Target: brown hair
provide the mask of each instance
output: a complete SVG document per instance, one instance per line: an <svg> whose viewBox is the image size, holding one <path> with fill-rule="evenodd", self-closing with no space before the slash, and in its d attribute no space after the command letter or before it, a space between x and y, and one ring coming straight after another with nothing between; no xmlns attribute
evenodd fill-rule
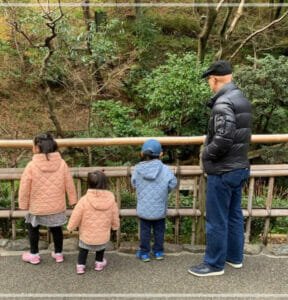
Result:
<svg viewBox="0 0 288 300"><path fill-rule="evenodd" d="M88 189L107 189L108 185L108 180L104 173L105 172L95 171L93 172L89 172L88 175L87 183Z"/></svg>

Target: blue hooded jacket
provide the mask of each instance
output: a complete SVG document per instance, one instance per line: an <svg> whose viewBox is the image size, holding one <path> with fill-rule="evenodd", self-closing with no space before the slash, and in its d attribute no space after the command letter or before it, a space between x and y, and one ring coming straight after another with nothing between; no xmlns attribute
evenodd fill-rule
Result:
<svg viewBox="0 0 288 300"><path fill-rule="evenodd" d="M156 220L161 219L166 217L168 204L168 194L171 190L176 188L177 184L177 180L176 178L168 166L164 165L160 160L156 159L155 160L142 162L136 165L131 179L131 183L134 188L136 188L137 200L137 215L141 218L149 220Z"/></svg>

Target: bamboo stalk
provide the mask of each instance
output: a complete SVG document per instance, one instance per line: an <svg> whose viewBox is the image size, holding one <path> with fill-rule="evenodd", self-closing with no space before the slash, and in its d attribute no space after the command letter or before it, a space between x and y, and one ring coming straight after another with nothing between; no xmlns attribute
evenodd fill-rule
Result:
<svg viewBox="0 0 288 300"><path fill-rule="evenodd" d="M265 208L254 208L251 212L251 217L288 217L288 208L275 208L271 209L270 216L268 212ZM167 214L168 217L173 217L177 216L184 217L198 217L202 216L206 216L202 214L200 209L193 210L192 208L180 208L177 210L174 208L169 208ZM24 210L15 210L12 214L10 210L0 210L0 218L4 218L8 217L15 218L24 218L28 211ZM120 209L119 213L121 217L137 217L136 208L132 208L128 209ZM247 209L242 209L243 215L245 217L249 217L249 213ZM66 209L66 216L71 216L72 209Z"/></svg>
<svg viewBox="0 0 288 300"><path fill-rule="evenodd" d="M133 146L141 145L147 140L152 138L157 140L163 145L176 145L191 144L195 144L202 145L205 139L205 136L193 136L181 137L177 136L173 137L134 137L112 138L78 138L60 139L56 139L57 143L59 147L76 147L99 146L114 146L135 145ZM252 135L251 139L251 143L275 143L288 142L288 134L272 134L270 135ZM22 140L0 140L0 148L32 148L33 143L32 140Z"/></svg>

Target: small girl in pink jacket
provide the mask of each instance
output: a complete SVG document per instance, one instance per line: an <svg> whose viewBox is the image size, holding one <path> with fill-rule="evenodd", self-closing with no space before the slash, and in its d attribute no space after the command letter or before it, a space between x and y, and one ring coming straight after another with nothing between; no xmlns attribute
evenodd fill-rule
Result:
<svg viewBox="0 0 288 300"><path fill-rule="evenodd" d="M87 179L88 191L79 201L73 211L67 227L69 231L73 231L77 227L79 227L79 252L76 270L77 274L84 274L85 272L86 262L89 250L96 252L94 269L97 271L101 271L107 265L107 261L104 257L104 253L107 243L110 239L110 231L118 229L120 225L118 205L116 204L114 194L107 190L108 182L107 178L102 172L97 171L88 173L88 181Z"/></svg>
<svg viewBox="0 0 288 300"><path fill-rule="evenodd" d="M38 245L39 237L39 229L40 225L49 227L53 236L55 251L52 252L52 257L58 262L63 262L64 258L62 253L63 243L63 237L62 226L67 222L66 213L66 200L65 193L66 191L69 199L69 205L74 205L77 201L77 196L73 180L66 162L62 159L59 152L57 152L57 144L53 137L50 133L42 133L34 138L33 143L33 156L32 161L28 163L21 177L18 201L20 209L24 209L29 211L26 217L26 223L28 223L30 246L30 252L24 253L22 257L23 260L32 264L38 264L40 260Z"/></svg>

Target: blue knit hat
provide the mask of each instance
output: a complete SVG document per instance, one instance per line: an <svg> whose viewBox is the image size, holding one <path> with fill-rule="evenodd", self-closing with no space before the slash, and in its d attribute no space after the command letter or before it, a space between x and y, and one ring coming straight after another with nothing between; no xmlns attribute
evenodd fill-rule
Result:
<svg viewBox="0 0 288 300"><path fill-rule="evenodd" d="M153 139L149 139L143 144L142 148L142 152L145 154L146 151L151 151L153 156L159 156L162 151L162 147L159 141Z"/></svg>

